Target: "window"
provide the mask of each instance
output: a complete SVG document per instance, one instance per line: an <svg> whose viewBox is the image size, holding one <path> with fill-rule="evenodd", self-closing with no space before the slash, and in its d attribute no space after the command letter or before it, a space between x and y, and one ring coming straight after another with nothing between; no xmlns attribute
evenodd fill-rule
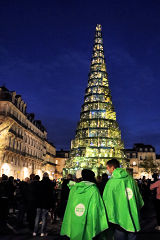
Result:
<svg viewBox="0 0 160 240"><path fill-rule="evenodd" d="M130 158L130 153L127 153L127 157Z"/></svg>
<svg viewBox="0 0 160 240"><path fill-rule="evenodd" d="M13 139L13 149L15 144L15 139Z"/></svg>
<svg viewBox="0 0 160 240"><path fill-rule="evenodd" d="M136 153L133 153L133 158L136 158Z"/></svg>
<svg viewBox="0 0 160 240"><path fill-rule="evenodd" d="M11 137L9 137L9 147L11 147Z"/></svg>

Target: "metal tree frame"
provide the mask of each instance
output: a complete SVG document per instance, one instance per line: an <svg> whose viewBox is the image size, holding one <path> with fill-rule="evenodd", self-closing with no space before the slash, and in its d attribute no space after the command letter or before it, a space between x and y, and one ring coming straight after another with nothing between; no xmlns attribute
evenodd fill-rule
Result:
<svg viewBox="0 0 160 240"><path fill-rule="evenodd" d="M116 158L120 160L121 164L125 164L124 151L124 145L121 139L121 133L118 124L116 120L116 113L112 101L108 80L104 55L102 33L102 29L101 25L97 24L96 29L93 50L89 75L88 81L88 85L85 92L84 103L81 108L80 120L77 126L75 138L71 143L71 148L70 157L66 164L66 168L67 172L74 173L77 169L86 168L92 169L97 175L105 172L106 168L106 162L112 158Z"/></svg>

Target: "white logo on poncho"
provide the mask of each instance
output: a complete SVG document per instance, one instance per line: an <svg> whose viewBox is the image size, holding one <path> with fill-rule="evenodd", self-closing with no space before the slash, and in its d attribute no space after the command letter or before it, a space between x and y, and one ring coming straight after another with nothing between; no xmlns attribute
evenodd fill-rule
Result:
<svg viewBox="0 0 160 240"><path fill-rule="evenodd" d="M85 206L82 204L78 204L75 208L75 214L78 216L82 216L84 214L85 210Z"/></svg>
<svg viewBox="0 0 160 240"><path fill-rule="evenodd" d="M126 195L129 201L133 196L133 192L130 188L126 188L125 192L126 190Z"/></svg>

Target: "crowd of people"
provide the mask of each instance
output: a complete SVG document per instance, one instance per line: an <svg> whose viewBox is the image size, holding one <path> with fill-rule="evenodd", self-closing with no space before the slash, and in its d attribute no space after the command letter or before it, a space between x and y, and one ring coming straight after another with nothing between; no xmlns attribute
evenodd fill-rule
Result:
<svg viewBox="0 0 160 240"><path fill-rule="evenodd" d="M51 181L47 172L43 173L43 178L40 182L40 177L37 175L31 173L30 178L26 178L24 181L16 180L12 177L9 177L3 174L0 180L0 233L7 233L10 228L8 221L9 214L13 213L17 214L17 221L16 228L22 228L24 225L25 218L26 219L29 227L35 234L38 230L39 223L42 217L41 236L45 236L47 220L48 213L50 210L52 222L54 221L53 216L57 216L52 214L55 210L58 199L57 193L58 194L56 187L57 187L56 181Z"/></svg>
<svg viewBox="0 0 160 240"><path fill-rule="evenodd" d="M146 204L151 193L155 204L157 216L157 225L156 229L160 231L160 182L157 175L154 175L154 182L144 177L135 181L124 169L120 168L119 163L115 158L107 162L107 169L105 173L95 178L94 172L88 169L78 170L75 177L70 174L59 183L55 180L51 181L47 172L43 174L42 181L38 175L32 174L23 181L15 180L12 176L8 177L4 173L0 179L0 234L4 234L8 233L8 229L13 230L8 220L11 213L16 215L16 229L23 228L26 223L32 232L33 236L37 236L39 232L42 237L47 235L48 214L50 217L50 224L54 223L57 219L62 220L61 235L73 240L108 239L113 239L118 240L125 239L136 240L136 234L140 229L140 220L139 222L140 210L145 202Z"/></svg>

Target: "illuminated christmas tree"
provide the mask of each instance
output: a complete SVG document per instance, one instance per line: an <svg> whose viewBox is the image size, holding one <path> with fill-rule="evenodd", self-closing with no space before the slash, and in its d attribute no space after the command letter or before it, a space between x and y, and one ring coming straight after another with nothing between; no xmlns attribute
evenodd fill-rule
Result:
<svg viewBox="0 0 160 240"><path fill-rule="evenodd" d="M121 140L121 133L116 120L116 113L114 109L111 97L108 81L106 69L106 65L104 55L102 34L102 30L101 25L98 24L96 27L96 31L95 36L92 56L89 76L88 85L85 92L84 103L81 108L80 120L77 126L75 138L71 143L71 148L70 157L66 164L66 170L71 173L73 173L78 169L85 168L89 168L93 170L96 174L100 174L106 171L106 162L113 158L117 158L122 163L124 159L124 151L123 153L124 146Z"/></svg>

